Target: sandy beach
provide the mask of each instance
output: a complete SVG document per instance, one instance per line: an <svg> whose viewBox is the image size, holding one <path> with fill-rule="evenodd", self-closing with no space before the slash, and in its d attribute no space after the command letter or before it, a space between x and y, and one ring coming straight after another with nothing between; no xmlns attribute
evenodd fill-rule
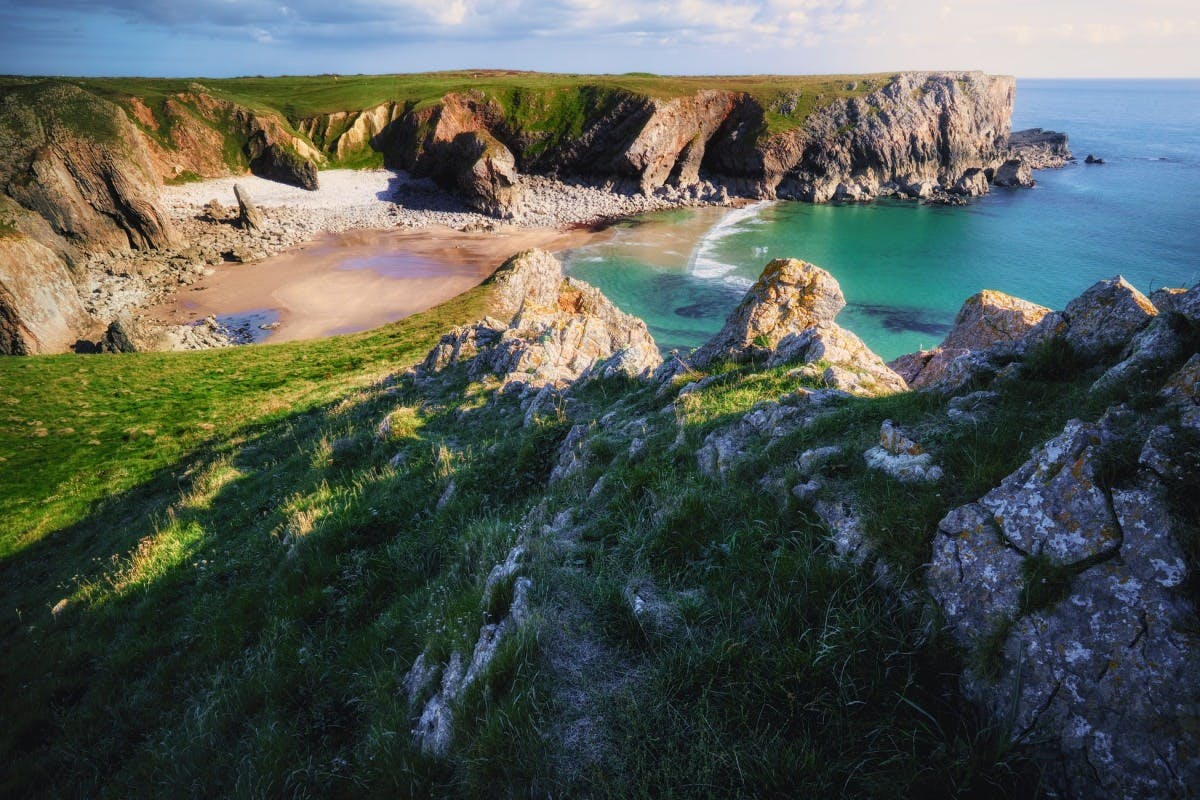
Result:
<svg viewBox="0 0 1200 800"><path fill-rule="evenodd" d="M96 320L111 320L128 313L167 331L174 346L184 348L216 346L249 341L286 341L368 329L434 306L479 283L510 256L531 246L561 251L595 240L593 230L607 221L680 205L713 205L703 201L630 194L542 177L524 176L524 203L512 220L500 221L482 214L431 182L394 169L322 171L319 190L311 191L246 174L162 187L160 200L186 243L173 251L144 251L99 257L90 264L87 308ZM263 214L263 226L252 230L239 225L234 186L239 184ZM196 326L195 322L214 316L220 325Z"/></svg>
<svg viewBox="0 0 1200 800"><path fill-rule="evenodd" d="M212 274L145 311L148 318L166 325L184 325L213 315L230 327L246 327L255 341L278 342L322 337L373 328L435 306L480 283L511 255L534 246L556 251L572 248L606 235L577 230L506 228L502 231L465 233L442 225L412 230L357 230L336 234L324 233L314 242L252 264L229 264L216 267Z"/></svg>

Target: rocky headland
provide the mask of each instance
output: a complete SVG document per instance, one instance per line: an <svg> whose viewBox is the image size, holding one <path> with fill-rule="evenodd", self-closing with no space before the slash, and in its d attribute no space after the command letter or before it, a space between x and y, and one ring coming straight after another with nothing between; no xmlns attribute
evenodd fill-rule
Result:
<svg viewBox="0 0 1200 800"><path fill-rule="evenodd" d="M261 103L241 102L227 89L180 82L115 87L103 82L13 79L0 88L0 245L13 254L0 265L0 353L35 353L114 346L104 338L110 323L194 281L215 264L256 260L309 240L319 232L436 224L472 230L506 222L529 226L592 224L658 208L768 198L852 202L890 195L953 204L997 186L1032 185L1031 169L1060 166L1070 158L1065 135L1039 131L1009 135L1014 80L963 72L869 76L844 82L781 78L750 89L693 88L693 84L639 90L588 82L515 90L465 89L414 102L400 98L367 108L311 115L271 110ZM237 206L228 177L248 172L310 197L274 199L262 185L247 187L262 216L251 225ZM326 167L382 164L393 169L378 180L364 172L362 185L380 187L368 197ZM157 342L220 342L177 330Z"/></svg>

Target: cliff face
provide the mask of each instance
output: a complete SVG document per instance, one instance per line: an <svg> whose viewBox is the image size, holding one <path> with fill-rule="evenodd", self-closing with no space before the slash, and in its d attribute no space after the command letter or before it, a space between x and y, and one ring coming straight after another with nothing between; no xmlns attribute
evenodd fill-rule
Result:
<svg viewBox="0 0 1200 800"><path fill-rule="evenodd" d="M340 112L301 121L297 127L332 156L346 160L367 147L382 152L386 161L434 178L460 192L481 209L506 216L520 208L517 170L577 178L631 192L724 192L754 198L782 197L817 202L833 199L864 200L887 194L926 197L945 191L976 194L986 191L988 177L1006 160L1015 87L1013 78L964 73L901 73L875 89L850 98L811 98L816 108L797 126L775 133L769 123L801 99L801 92L769 109L749 93L712 89L667 99L616 92L601 93L576 90L583 117L555 118L561 99L547 98L535 110L510 108L483 93L449 94L432 106L410 111L394 103L359 112ZM455 143L470 132L471 147Z"/></svg>

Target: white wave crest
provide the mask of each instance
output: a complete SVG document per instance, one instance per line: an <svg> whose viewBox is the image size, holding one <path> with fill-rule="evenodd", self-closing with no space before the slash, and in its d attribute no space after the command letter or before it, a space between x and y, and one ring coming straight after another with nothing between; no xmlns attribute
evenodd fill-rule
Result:
<svg viewBox="0 0 1200 800"><path fill-rule="evenodd" d="M723 262L716 257L717 247L722 240L738 232L746 223L756 220L760 211L772 202L763 201L740 208L733 209L721 218L697 243L693 250L688 263L688 271L698 278L711 279L718 279L737 269L737 265Z"/></svg>

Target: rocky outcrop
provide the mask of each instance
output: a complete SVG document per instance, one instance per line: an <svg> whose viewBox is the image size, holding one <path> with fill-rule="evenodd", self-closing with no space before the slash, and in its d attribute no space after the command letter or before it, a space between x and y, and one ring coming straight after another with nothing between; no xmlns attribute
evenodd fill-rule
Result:
<svg viewBox="0 0 1200 800"><path fill-rule="evenodd" d="M774 352L786 337L801 333L811 328L832 326L837 313L845 306L845 299L837 282L829 273L809 263L795 259L776 259L767 264L758 280L728 317L722 329L691 355L691 363L700 370L719 360L741 362L764 360Z"/></svg>
<svg viewBox="0 0 1200 800"><path fill-rule="evenodd" d="M63 352L74 344L89 320L80 300L74 277L64 261L54 252L39 242L23 234L0 232L0 355L22 355Z"/></svg>
<svg viewBox="0 0 1200 800"><path fill-rule="evenodd" d="M967 375L970 371L959 368L966 364L955 364L973 353L984 351L994 354L1014 349L1021 338L1049 313L1051 309L993 290L984 290L968 298L958 313L951 330L937 348L903 356L888 364L915 389L927 388L958 389L957 378Z"/></svg>
<svg viewBox="0 0 1200 800"><path fill-rule="evenodd" d="M1001 187L1031 187L1035 185L1031 165L1019 157L1004 161L995 171L993 181L994 185Z"/></svg>
<svg viewBox="0 0 1200 800"><path fill-rule="evenodd" d="M545 251L533 250L516 255L496 272L495 311L512 317L507 321L490 317L472 325L458 328L445 335L417 370L417 380L428 379L455 363L465 363L472 380L492 376L499 378L503 390L529 395L546 388L562 388L585 375L625 374L635 377L651 373L661 362L659 351L643 322L620 311L596 289L576 279L564 279L559 261Z"/></svg>
<svg viewBox="0 0 1200 800"><path fill-rule="evenodd" d="M1121 350L1158 312L1154 305L1120 275L1097 283L1069 303L1062 312L1055 312L1045 315L1020 341L1018 349L1023 351L1055 337L1062 337L1079 355L1090 358L1099 358Z"/></svg>
<svg viewBox="0 0 1200 800"><path fill-rule="evenodd" d="M1070 421L1061 434L1034 451L1030 460L977 502L955 509L940 522L929 573L929 587L973 667L963 674L964 690L1006 727L1013 740L1045 753L1053 788L1071 797L1188 797L1200 790L1200 735L1194 723L1200 710L1200 639L1195 608L1185 592L1188 570L1167 503L1168 490L1194 480L1194 461L1169 445L1175 435L1165 426L1147 434L1130 411L1116 407L1095 424ZM1114 477L1113 456L1143 442L1138 468Z"/></svg>
<svg viewBox="0 0 1200 800"><path fill-rule="evenodd" d="M836 325L833 320L846 303L840 287L829 273L809 263L794 259L777 259L767 264L759 279L728 317L722 329L686 360L695 369L705 369L722 360L741 362L761 361L771 366L789 363L816 365L820 375L831 387L862 394L885 393L907 389L903 379L884 364L858 337Z"/></svg>
<svg viewBox="0 0 1200 800"><path fill-rule="evenodd" d="M141 134L117 105L67 83L46 82L12 88L0 100L0 185L11 198L46 219L55 232L79 250L92 252L163 247L178 243L178 237L167 215L157 206L158 181Z"/></svg>
<svg viewBox="0 0 1200 800"><path fill-rule="evenodd" d="M1008 150L1010 158L1019 159L1034 169L1058 168L1075 159L1069 148L1068 137L1066 133L1045 130L1040 127L1011 133L1008 143Z"/></svg>
<svg viewBox="0 0 1200 800"><path fill-rule="evenodd" d="M880 470L904 483L936 482L943 477L943 471L941 467L933 463L932 455L890 420L884 420L881 426L880 443L863 454L868 468Z"/></svg>

